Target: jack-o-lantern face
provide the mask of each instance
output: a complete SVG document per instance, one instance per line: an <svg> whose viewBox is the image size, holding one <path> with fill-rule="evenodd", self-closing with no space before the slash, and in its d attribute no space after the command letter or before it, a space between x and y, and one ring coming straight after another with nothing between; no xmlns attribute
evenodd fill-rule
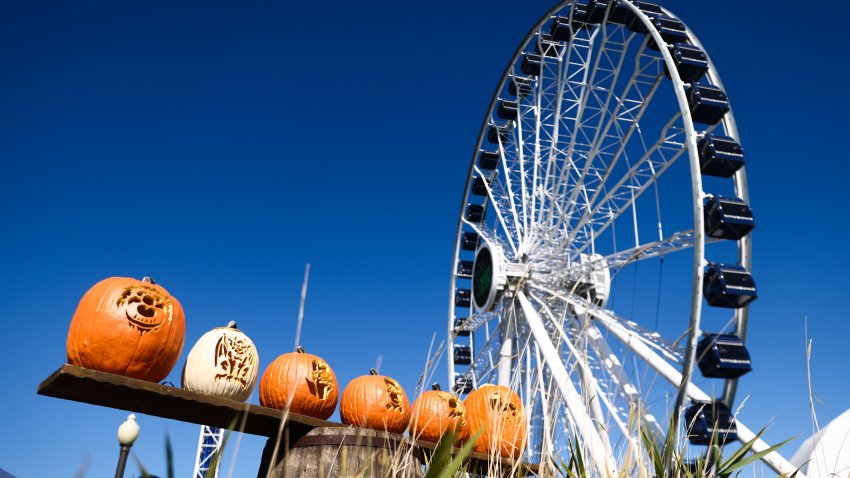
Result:
<svg viewBox="0 0 850 478"><path fill-rule="evenodd" d="M158 330L162 325L172 322L173 310L170 298L152 286L146 285L128 285L123 291L115 302L115 306L123 310L131 328L139 331L141 335Z"/></svg>
<svg viewBox="0 0 850 478"><path fill-rule="evenodd" d="M252 342L246 337L222 334L215 345L215 368L221 371L215 375L214 379L238 383L243 389L247 389L249 381L249 373L255 375L250 378L252 386L256 377L256 361L257 357L256 350Z"/></svg>
<svg viewBox="0 0 850 478"><path fill-rule="evenodd" d="M448 407L448 417L454 419L458 419L461 427L466 427L466 411L464 406L460 399L448 392L439 392L440 398L446 402Z"/></svg>
<svg viewBox="0 0 850 478"><path fill-rule="evenodd" d="M490 408L492 412L502 417L507 421L515 424L521 417L519 410L516 404L505 400L500 393L493 393L489 399Z"/></svg>
<svg viewBox="0 0 850 478"><path fill-rule="evenodd" d="M386 406L387 410L399 412L402 412L404 408L404 392L400 385L393 379L389 377L384 377L388 399Z"/></svg>
<svg viewBox="0 0 850 478"><path fill-rule="evenodd" d="M311 378L306 378L308 386L309 392L315 396L319 400L327 400L328 396L335 388L335 379L329 369L327 363L319 359L316 359L312 361L312 367Z"/></svg>

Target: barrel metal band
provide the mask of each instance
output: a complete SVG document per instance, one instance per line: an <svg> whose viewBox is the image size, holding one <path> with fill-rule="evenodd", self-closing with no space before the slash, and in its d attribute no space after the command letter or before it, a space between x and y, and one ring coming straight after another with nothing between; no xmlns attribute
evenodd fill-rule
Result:
<svg viewBox="0 0 850 478"><path fill-rule="evenodd" d="M399 448L399 444L409 446L412 451L412 455L424 463L424 454L420 447L401 442L398 440L386 437L373 437L354 435L305 435L297 440L292 446L292 448L328 445L339 446L343 445L350 446L359 446L377 448L384 448L393 451Z"/></svg>

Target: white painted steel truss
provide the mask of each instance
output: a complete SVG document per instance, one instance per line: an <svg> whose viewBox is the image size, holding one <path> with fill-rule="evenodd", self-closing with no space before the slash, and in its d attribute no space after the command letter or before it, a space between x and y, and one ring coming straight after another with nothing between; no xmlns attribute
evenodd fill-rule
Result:
<svg viewBox="0 0 850 478"><path fill-rule="evenodd" d="M646 425L659 440L671 419L676 424L685 400L710 400L691 379L703 312L702 283L708 245L721 253L729 242L706 237L703 228L703 185L696 142L706 134L718 134L739 139L731 110L715 125L695 125L682 80L668 48L652 48L666 43L646 13L630 2L620 2L646 34L616 22L573 26L567 42L546 35L555 17L574 20L571 0L554 7L534 26L514 54L494 94L474 152L458 224L449 301L449 379L467 378L473 386L492 381L511 387L523 398L529 417L530 448L526 458L543 463L568 454L571 441L577 440L594 464L596 474L606 475L640 447L636 428ZM523 272L510 275L493 308L484 311L457 298L458 291L473 289L471 273L456 268L475 259L475 247L463 248L463 236L474 232L478 246L499 252L501 267ZM677 309L660 307L666 289L659 271L654 324L645 304L636 309L634 296L646 303L637 271L657 266L663 272L665 260L676 264L673 292L688 299L675 299ZM744 168L729 181L732 194L749 201ZM747 307L732 311L732 334L745 338ZM750 269L750 238L734 241L737 262ZM736 378L717 382L723 403L734 404ZM788 473L791 465L774 452L763 461L777 472ZM601 263L611 274L611 291L606 283L586 283ZM515 78L528 78L529 91L512 96L506 91ZM523 57L536 51L540 56L540 71L523 71ZM454 363L454 345L469 347L471 364ZM624 289L632 288L632 305L607 303L609 295L624 294ZM515 119L499 115L501 100L517 101ZM477 159L483 150L497 155L495 168L486 167ZM484 220L465 215L469 203L484 208ZM711 60L705 81L723 88ZM739 440L755 438L751 431L738 421ZM498 127L501 132L488 142L490 127ZM703 48L689 29L689 43ZM752 450L768 448L760 440Z"/></svg>

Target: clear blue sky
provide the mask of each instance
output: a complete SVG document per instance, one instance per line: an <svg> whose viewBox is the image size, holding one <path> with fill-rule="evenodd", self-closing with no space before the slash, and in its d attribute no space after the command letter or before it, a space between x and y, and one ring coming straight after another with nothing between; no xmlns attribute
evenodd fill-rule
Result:
<svg viewBox="0 0 850 478"><path fill-rule="evenodd" d="M256 341L263 366L292 347L304 263L312 265L302 344L329 360L342 384L367 371L383 356L382 370L413 390L433 333L443 338L455 226L470 156L489 98L509 57L530 26L552 3L544 1L314 2L50 2L6 1L0 9L0 225L0 300L5 347L0 466L19 477L68 477L87 462L89 477L112 476L117 456L115 430L128 413L37 396L36 385L65 361L65 335L79 297L95 282L109 276L153 276L183 302L188 322L185 352L169 379L176 383L189 346L206 330L234 319ZM830 0L801 8L797 2L664 2L696 31L718 67L733 103L745 150L756 219L754 272L761 296L751 309L750 345L755 371L742 380L739 397L750 396L741 418L755 429L777 418L766 437L771 441L811 433L806 386L804 317L813 341L813 383L823 423L849 407L850 318L843 307L850 286L846 195L848 111L846 29L848 3ZM191 474L199 427L140 415L142 434L133 451L155 474L164 474L164 436L171 434L180 477ZM235 464L235 476L254 476L263 441L246 435Z"/></svg>

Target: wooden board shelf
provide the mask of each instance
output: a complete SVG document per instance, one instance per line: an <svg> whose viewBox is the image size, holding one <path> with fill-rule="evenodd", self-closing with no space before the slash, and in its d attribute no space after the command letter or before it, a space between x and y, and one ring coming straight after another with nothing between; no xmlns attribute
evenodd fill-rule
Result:
<svg viewBox="0 0 850 478"><path fill-rule="evenodd" d="M269 437L272 444L281 431L286 443L292 443L316 427L346 427L347 425L292 413L285 414L279 410L231 400L211 397L187 390L65 364L53 373L39 385L37 394L186 422L226 428L236 423L235 429L246 433ZM486 467L488 456L480 453L472 453L468 459L473 467ZM410 440L427 454L434 449L435 443L418 440ZM538 474L538 465L523 462L520 466L528 474ZM265 476L264 470L278 465L267 463L269 453L267 449L260 467L261 476ZM511 468L511 460L502 459L502 467Z"/></svg>
<svg viewBox="0 0 850 478"><path fill-rule="evenodd" d="M61 367L39 385L37 394L53 397L198 424L227 428L237 419L237 430L245 419L243 433L272 437L277 436L284 413L279 410L227 399L214 398L187 390L103 372L67 365ZM345 426L341 424L289 412L285 426L295 435L301 435L318 426Z"/></svg>

